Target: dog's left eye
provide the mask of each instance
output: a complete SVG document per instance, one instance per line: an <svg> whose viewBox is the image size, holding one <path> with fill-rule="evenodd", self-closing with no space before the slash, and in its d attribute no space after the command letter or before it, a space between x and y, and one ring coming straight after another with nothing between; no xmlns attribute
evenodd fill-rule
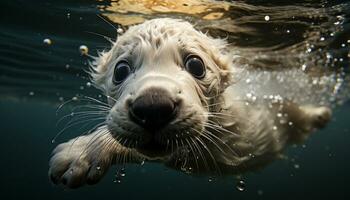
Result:
<svg viewBox="0 0 350 200"><path fill-rule="evenodd" d="M203 62L201 58L195 55L188 55L185 62L185 67L188 72L192 74L195 78L200 79L204 78L205 74L206 74L206 70Z"/></svg>
<svg viewBox="0 0 350 200"><path fill-rule="evenodd" d="M129 74L130 74L131 70L129 63L126 61L123 60L119 62L116 65L114 70L113 81L114 84L119 84L125 80Z"/></svg>

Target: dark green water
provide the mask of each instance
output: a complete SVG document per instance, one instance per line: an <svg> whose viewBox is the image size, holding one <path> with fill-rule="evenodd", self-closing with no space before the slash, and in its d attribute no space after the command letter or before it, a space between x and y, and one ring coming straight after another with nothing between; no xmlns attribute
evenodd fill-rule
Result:
<svg viewBox="0 0 350 200"><path fill-rule="evenodd" d="M101 20L96 14L100 13L96 6L104 4L109 5L108 1L98 2L91 0L64 0L60 1L44 0L1 0L0 6L0 114L1 138L0 142L1 170L1 199L161 199L304 199L349 199L350 161L350 126L349 122L350 112L349 102L336 108L333 121L324 129L315 133L303 146L291 147L287 149L286 154L290 159L277 161L260 171L243 175L246 186L242 193L236 189L237 180L233 177L222 178L209 181L208 177L194 177L178 172L166 169L160 165L147 163L142 166L127 166L126 175L120 184L113 183L114 168L110 170L100 184L88 186L75 190L66 190L52 185L47 177L48 163L51 151L57 145L50 142L62 127L55 127L60 116L56 115L57 106L63 101L80 94L97 97L100 92L86 85L88 81L85 71L87 67L87 57L81 56L78 50L80 45L87 45L92 55L97 51L111 46L105 39L87 32L101 33L112 38L116 37L115 30ZM324 49L337 55L346 55L349 51L347 42L350 38L349 13L349 4L345 1L294 1L295 5L319 8L337 6L342 7L335 15L341 14L345 18L341 28L333 38L331 38ZM230 37L231 41L245 47L266 46L275 46L276 41L288 45L300 42L297 33L302 33L313 20L305 20L302 24L294 25L287 22L279 22L278 27L285 25L296 33L295 37L284 38L274 31L276 40L272 43L268 31L263 39L253 40L253 36L239 33ZM292 3L274 1L245 1L253 6L285 6ZM58 143L80 134L78 129L71 129L58 139ZM269 26L264 27L260 24L245 22L252 27L256 26L257 34L269 30ZM348 58L345 56L343 62L335 64L334 68L343 68L348 71ZM52 45L48 46L42 43L45 38L52 39ZM248 38L247 42L241 42ZM340 46L344 43L345 47Z"/></svg>

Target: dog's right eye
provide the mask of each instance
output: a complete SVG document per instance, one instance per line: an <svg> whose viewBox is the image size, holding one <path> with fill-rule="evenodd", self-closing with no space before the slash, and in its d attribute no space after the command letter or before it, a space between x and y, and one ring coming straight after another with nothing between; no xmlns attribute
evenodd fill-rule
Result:
<svg viewBox="0 0 350 200"><path fill-rule="evenodd" d="M131 71L130 66L128 62L124 60L123 60L119 62L118 62L115 67L114 72L113 80L114 84L119 84L121 83L127 78Z"/></svg>
<svg viewBox="0 0 350 200"><path fill-rule="evenodd" d="M188 55L185 62L185 67L188 72L192 74L195 78L200 79L204 78L206 73L205 66L201 58L195 55Z"/></svg>

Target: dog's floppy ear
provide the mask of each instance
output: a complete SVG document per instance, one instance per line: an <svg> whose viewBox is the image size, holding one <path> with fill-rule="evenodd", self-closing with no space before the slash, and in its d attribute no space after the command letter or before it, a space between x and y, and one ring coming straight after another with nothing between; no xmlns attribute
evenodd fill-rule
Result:
<svg viewBox="0 0 350 200"><path fill-rule="evenodd" d="M216 87L219 93L223 92L226 88L232 84L232 78L233 60L233 56L226 49L226 43L224 40L218 39L213 39L213 43L214 42L218 43L217 47L220 47L216 49L212 49L212 51L208 53L213 63L214 63L216 67L215 71L217 71L217 79L216 77L217 82L217 86Z"/></svg>

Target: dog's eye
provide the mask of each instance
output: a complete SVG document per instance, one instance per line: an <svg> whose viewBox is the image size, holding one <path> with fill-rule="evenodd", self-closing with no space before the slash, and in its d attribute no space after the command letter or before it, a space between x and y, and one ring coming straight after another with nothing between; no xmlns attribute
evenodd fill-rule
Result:
<svg viewBox="0 0 350 200"><path fill-rule="evenodd" d="M186 70L194 76L195 78L200 79L204 78L204 77L206 73L205 67L203 62L201 58L197 56L193 55L188 55L186 59L185 66Z"/></svg>
<svg viewBox="0 0 350 200"><path fill-rule="evenodd" d="M125 80L130 73L131 71L130 66L127 61L123 61L125 60L118 62L115 67L114 72L113 81L115 84L119 84Z"/></svg>

